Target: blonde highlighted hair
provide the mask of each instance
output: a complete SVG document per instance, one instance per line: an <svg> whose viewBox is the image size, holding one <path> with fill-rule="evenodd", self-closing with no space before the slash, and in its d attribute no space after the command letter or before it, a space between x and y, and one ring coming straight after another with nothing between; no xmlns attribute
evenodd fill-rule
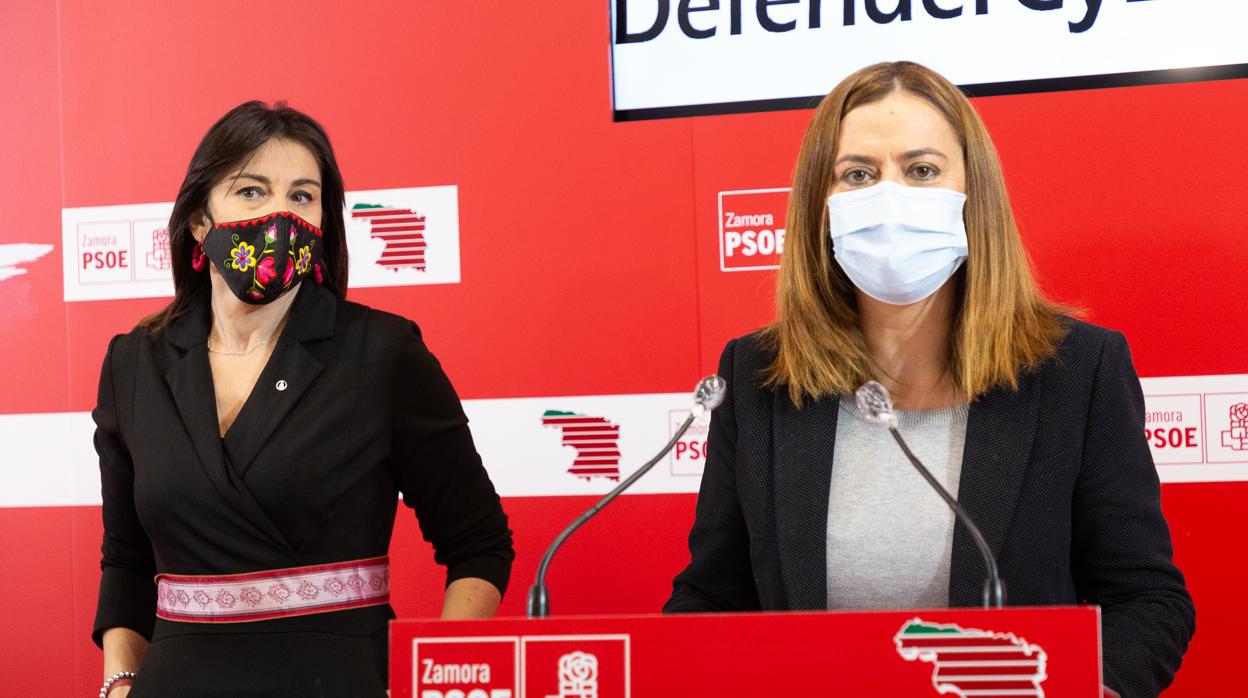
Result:
<svg viewBox="0 0 1248 698"><path fill-rule="evenodd" d="M1019 376L1052 356L1066 329L1061 315L1067 311L1047 301L1036 287L1011 208L998 155L981 118L958 88L930 69L908 61L870 65L849 76L821 101L808 126L797 161L787 215L785 247L776 287L777 318L762 332L776 355L765 375L766 386L786 386L793 402L851 393L865 381L880 377L863 338L853 283L836 262L828 229L827 199L835 182L834 170L842 120L851 110L901 91L928 101L949 122L961 144L965 161L967 201L963 210L969 249L967 262L958 273L959 290L950 347L949 370L957 385L971 400L998 386L1017 388Z"/></svg>

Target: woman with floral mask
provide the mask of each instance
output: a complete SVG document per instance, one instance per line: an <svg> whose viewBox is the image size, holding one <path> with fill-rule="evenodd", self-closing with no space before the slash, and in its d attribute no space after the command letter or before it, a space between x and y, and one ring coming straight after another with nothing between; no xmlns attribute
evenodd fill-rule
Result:
<svg viewBox="0 0 1248 698"><path fill-rule="evenodd" d="M347 284L343 183L328 138L318 123L291 108L248 102L229 112L211 128L195 152L169 221L176 297L166 308L112 341L105 358L94 417L103 488L102 578L92 639L104 649L105 676L100 696L384 696L390 575L387 553L400 491L448 574L442 615L448 619L492 616L507 584L513 551L505 513L477 454L457 395L412 322L344 300Z"/></svg>
<svg viewBox="0 0 1248 698"><path fill-rule="evenodd" d="M986 571L970 534L910 464L887 430L867 421L852 399L859 385L877 379L892 393L901 431L912 449L977 522L998 558L1010 605L1093 604L1102 606L1105 684L1128 697L1155 696L1171 682L1194 630L1194 609L1180 572L1173 564L1169 532L1160 510L1158 478L1144 437L1142 392L1123 335L1070 318L1037 291L1018 235L995 149L976 111L954 85L923 66L902 62L868 66L845 79L821 102L808 127L795 170L774 322L759 332L729 342L719 366L730 393L711 421L709 452L690 541L691 563L675 580L668 612L753 610L926 608L979 605Z"/></svg>

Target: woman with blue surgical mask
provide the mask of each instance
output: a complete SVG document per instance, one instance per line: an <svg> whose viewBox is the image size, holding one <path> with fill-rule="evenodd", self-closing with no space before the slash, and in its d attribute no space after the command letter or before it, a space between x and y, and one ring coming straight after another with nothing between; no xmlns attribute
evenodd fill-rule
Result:
<svg viewBox="0 0 1248 698"><path fill-rule="evenodd" d="M777 316L767 328L728 342L718 371L729 384L727 401L713 414L687 569L676 577L666 612L769 610L935 608L979 605L983 594L984 566L970 533L909 463L887 430L869 421L852 399L857 387L874 379L892 393L900 430L910 447L986 533L1013 605L1099 604L1106 695L1155 696L1172 681L1194 629L1194 607L1173 561L1170 536L1159 505L1159 482L1143 432L1143 397L1123 335L1073 319L1036 289L1015 223L996 151L977 112L953 84L924 66L900 61L869 66L848 77L821 102L809 125L798 158L788 211L786 245L777 284Z"/></svg>

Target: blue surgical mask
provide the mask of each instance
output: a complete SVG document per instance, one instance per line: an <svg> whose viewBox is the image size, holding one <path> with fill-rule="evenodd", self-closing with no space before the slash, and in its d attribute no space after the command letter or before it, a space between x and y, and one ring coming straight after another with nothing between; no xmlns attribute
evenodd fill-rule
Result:
<svg viewBox="0 0 1248 698"><path fill-rule="evenodd" d="M965 261L968 252L963 210L966 198L964 194L945 189L906 186L890 182L883 182L872 187L831 195L828 200L830 229L836 260L857 287L872 298L894 305L909 305L928 297L941 287Z"/></svg>

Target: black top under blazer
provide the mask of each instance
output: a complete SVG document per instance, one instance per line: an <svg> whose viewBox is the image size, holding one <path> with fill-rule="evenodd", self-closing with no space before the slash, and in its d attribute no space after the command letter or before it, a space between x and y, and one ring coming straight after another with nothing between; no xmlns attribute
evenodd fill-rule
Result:
<svg viewBox="0 0 1248 698"><path fill-rule="evenodd" d="M1021 378L1019 390L993 389L970 404L958 500L980 527L997 556L1011 605L1099 604L1102 609L1104 683L1128 698L1154 697L1170 683L1194 631L1196 613L1180 572L1173 563L1170 535L1160 507L1160 483L1144 436L1142 391L1123 335L1072 319L1055 356ZM839 398L823 398L795 408L786 389L761 388L762 372L775 357L756 333L727 343L718 369L728 382L727 400L712 415L706 463L689 543L692 561L676 578L665 612L825 609L826 605L826 530ZM986 568L967 529L955 526L949 589L949 606L968 607L980 604Z"/></svg>
<svg viewBox="0 0 1248 698"><path fill-rule="evenodd" d="M206 301L155 337L141 329L113 338L104 361L94 418L102 481L104 531L101 583L92 639L99 645L105 628L128 627L150 638L189 633L311 631L370 636L384 642L387 621L394 615L389 605L249 623L208 624L155 620L155 574L233 574L363 559L388 553L399 492L416 514L424 537L433 544L435 560L448 568L447 581L477 576L505 590L514 553L506 516L474 446L461 403L435 357L426 348L414 322L337 298L321 286L304 282L298 290L286 326L254 388L225 437L220 437L207 345L212 313Z"/></svg>

